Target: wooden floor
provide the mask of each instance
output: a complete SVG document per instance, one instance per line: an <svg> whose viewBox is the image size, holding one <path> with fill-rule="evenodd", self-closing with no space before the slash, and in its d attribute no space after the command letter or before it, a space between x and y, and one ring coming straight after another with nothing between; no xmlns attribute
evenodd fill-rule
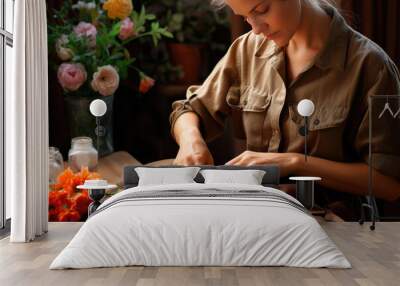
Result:
<svg viewBox="0 0 400 286"><path fill-rule="evenodd" d="M349 270L288 268L284 267L132 267L77 270L48 270L48 266L81 226L81 223L50 223L48 234L34 242L26 244L10 244L7 238L0 241L0 286L35 285L71 286L76 285L132 285L143 286L164 285L168 286L191 285L225 285L229 286L240 285L252 286L271 285L378 285L400 285L400 223L378 223L376 232L371 232L367 225L360 226L356 223L333 223L321 222L324 228L354 266Z"/></svg>

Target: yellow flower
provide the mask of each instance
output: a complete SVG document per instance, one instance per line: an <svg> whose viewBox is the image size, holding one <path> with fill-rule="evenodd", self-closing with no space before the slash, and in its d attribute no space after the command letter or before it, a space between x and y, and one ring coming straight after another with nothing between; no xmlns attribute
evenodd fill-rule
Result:
<svg viewBox="0 0 400 286"><path fill-rule="evenodd" d="M108 17L111 19L119 18L119 19L123 20L130 15L133 9L132 1L130 0L107 0L103 5L103 9L108 12L107 13Z"/></svg>

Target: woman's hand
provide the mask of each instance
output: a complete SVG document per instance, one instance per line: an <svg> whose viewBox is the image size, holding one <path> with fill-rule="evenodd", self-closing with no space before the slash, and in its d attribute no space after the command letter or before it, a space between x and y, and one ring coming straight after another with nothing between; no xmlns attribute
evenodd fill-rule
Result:
<svg viewBox="0 0 400 286"><path fill-rule="evenodd" d="M200 125L199 118L196 113L192 112L186 112L179 117L176 122L174 128L174 136L178 145L179 145L179 150L176 158L172 164L178 165L182 165L186 166L191 165L213 165L214 161L212 156L203 138L199 128Z"/></svg>
<svg viewBox="0 0 400 286"><path fill-rule="evenodd" d="M182 165L186 166L191 165L213 165L214 161L212 156L204 140L201 136L197 136L191 135L193 136L187 136L183 137L180 143L180 147L176 158L173 163L175 165Z"/></svg>
<svg viewBox="0 0 400 286"><path fill-rule="evenodd" d="M281 175L284 177L295 173L295 171L301 162L301 154L295 153L272 153L260 152L246 151L226 163L226 165L232 165L247 166L256 165L275 164L279 166Z"/></svg>

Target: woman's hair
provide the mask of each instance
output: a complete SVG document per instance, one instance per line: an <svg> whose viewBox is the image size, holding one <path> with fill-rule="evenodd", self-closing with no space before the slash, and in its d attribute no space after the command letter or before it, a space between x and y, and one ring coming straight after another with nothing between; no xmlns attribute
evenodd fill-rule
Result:
<svg viewBox="0 0 400 286"><path fill-rule="evenodd" d="M322 7L332 7L332 6L336 8L338 8L338 6L335 0L310 0L316 2L318 3L316 4L318 4Z"/></svg>
<svg viewBox="0 0 400 286"><path fill-rule="evenodd" d="M337 8L338 5L337 4L335 0L307 0L318 4L322 7L324 7L328 6ZM226 5L225 0L210 0L212 5L218 9L220 9L224 7Z"/></svg>

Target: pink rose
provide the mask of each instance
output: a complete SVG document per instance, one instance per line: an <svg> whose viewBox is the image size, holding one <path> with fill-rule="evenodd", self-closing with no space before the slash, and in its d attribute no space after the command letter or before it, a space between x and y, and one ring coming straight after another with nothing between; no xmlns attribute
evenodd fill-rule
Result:
<svg viewBox="0 0 400 286"><path fill-rule="evenodd" d="M129 17L128 17L121 21L121 25L120 30L119 37L121 40L125 40L136 35L136 30L135 32L134 24Z"/></svg>
<svg viewBox="0 0 400 286"><path fill-rule="evenodd" d="M112 95L117 89L119 85L119 75L118 73L114 67L110 65L106 65L106 66L99 67L97 71L93 75L93 79L91 83L93 90L99 92L101 95L106 96Z"/></svg>
<svg viewBox="0 0 400 286"><path fill-rule="evenodd" d="M57 74L60 85L67 91L75 91L79 89L81 85L85 82L87 78L87 74L85 69L83 65L79 63L64 63L60 65L60 66Z"/></svg>
<svg viewBox="0 0 400 286"><path fill-rule="evenodd" d="M81 22L76 26L74 28L74 33L79 37L87 37L89 41L89 46L91 47L95 47L96 45L96 40L97 30L95 26L93 24L85 22Z"/></svg>

